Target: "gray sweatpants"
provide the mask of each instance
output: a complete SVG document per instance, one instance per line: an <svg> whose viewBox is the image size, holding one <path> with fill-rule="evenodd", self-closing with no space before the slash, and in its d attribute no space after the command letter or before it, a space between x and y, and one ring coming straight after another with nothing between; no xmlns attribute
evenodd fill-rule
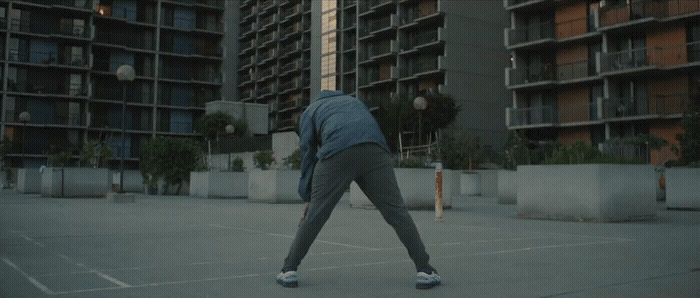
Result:
<svg viewBox="0 0 700 298"><path fill-rule="evenodd" d="M361 189L381 213L387 223L391 225L406 248L418 271L430 272L433 268L429 264L429 256L426 252L415 225L405 206L398 187L393 169L392 158L385 150L373 143L364 143L346 149L325 160L318 160L313 173L311 199L306 219L302 221L295 238L285 259L283 270L295 270L306 254L337 203L352 181L356 182Z"/></svg>

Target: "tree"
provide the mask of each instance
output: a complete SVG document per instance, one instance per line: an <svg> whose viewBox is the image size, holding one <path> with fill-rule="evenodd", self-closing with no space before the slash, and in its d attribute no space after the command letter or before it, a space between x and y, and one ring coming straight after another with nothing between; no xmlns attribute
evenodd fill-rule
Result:
<svg viewBox="0 0 700 298"><path fill-rule="evenodd" d="M516 169L518 165L531 164L531 158L529 149L526 145L525 141L518 133L514 131L510 131L504 147L503 160L503 164L504 168L509 169Z"/></svg>
<svg viewBox="0 0 700 298"><path fill-rule="evenodd" d="M165 181L166 185L179 185L176 194L180 192L183 182L188 181L190 172L204 170L203 153L200 144L190 139L186 139L167 137L157 137L149 140L143 145L141 152L140 164L143 177L148 182L157 181L160 177Z"/></svg>
<svg viewBox="0 0 700 298"><path fill-rule="evenodd" d="M225 127L230 124L234 126L234 135L244 136L247 131L247 124L243 121L239 120L235 120L229 115L222 112L217 112L215 113L205 115L198 120L196 124L196 130L203 135L205 139L210 140L218 139L219 135L225 132Z"/></svg>
<svg viewBox="0 0 700 298"><path fill-rule="evenodd" d="M700 162L700 97L691 97L687 111L685 112L681 123L684 133L676 136L676 138L679 142L681 149L681 162L684 164L696 163Z"/></svg>
<svg viewBox="0 0 700 298"><path fill-rule="evenodd" d="M482 146L480 138L465 130L458 130L452 135L448 135L442 138L439 143L439 156L446 169L463 170L472 170L485 160L485 151Z"/></svg>
<svg viewBox="0 0 700 298"><path fill-rule="evenodd" d="M104 167L108 164L111 159L112 155L112 151L104 142L98 141L87 141L83 146L81 153L80 160L81 164L87 164L93 167Z"/></svg>

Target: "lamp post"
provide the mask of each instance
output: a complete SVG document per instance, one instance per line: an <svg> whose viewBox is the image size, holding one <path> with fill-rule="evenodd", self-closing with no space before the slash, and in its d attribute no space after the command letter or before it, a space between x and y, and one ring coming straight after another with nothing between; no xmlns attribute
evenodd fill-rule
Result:
<svg viewBox="0 0 700 298"><path fill-rule="evenodd" d="M116 72L117 79L122 83L123 87L122 97L123 97L122 105L121 130L121 136L120 159L120 176L119 193L123 193L124 160L125 134L125 120L126 98L127 84L133 81L135 77L135 71L133 67L129 65L120 65Z"/></svg>
<svg viewBox="0 0 700 298"><path fill-rule="evenodd" d="M413 104L414 109L418 110L419 116L419 127L418 131L419 137L419 145L422 145L422 115L423 111L427 108L427 101L424 97L420 96L414 99Z"/></svg>
<svg viewBox="0 0 700 298"><path fill-rule="evenodd" d="M225 131L229 136L231 135L235 132L235 128L233 125L229 124L225 127ZM227 170L230 171L231 171L231 149L228 150L228 165Z"/></svg>
<svg viewBox="0 0 700 298"><path fill-rule="evenodd" d="M25 160L26 140L26 127L27 123L31 121L31 116L29 112L28 111L24 111L19 114L19 121L23 123L22 140L22 167L26 166L25 165Z"/></svg>

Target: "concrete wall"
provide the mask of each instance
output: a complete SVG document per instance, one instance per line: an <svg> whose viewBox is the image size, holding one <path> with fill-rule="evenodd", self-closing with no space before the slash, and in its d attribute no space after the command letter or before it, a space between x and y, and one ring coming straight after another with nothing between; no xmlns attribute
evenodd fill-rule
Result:
<svg viewBox="0 0 700 298"><path fill-rule="evenodd" d="M645 219L653 218L656 214L656 193L655 184L658 183L653 167L649 165L588 164L584 165L558 165L518 166L518 172L519 184L517 194L517 204L518 216L524 218L537 218L594 221L621 221Z"/></svg>
<svg viewBox="0 0 700 298"><path fill-rule="evenodd" d="M666 185L666 204L668 208L677 208L700 209L700 168L668 168L665 173Z"/></svg>
<svg viewBox="0 0 700 298"><path fill-rule="evenodd" d="M248 172L226 172L213 171L209 172L190 172L190 183L189 192L191 196L207 198L242 198L248 196Z"/></svg>
<svg viewBox="0 0 700 298"><path fill-rule="evenodd" d="M497 170L498 178L497 183L498 195L498 202L501 204L516 204L517 200L518 180L518 171L502 170Z"/></svg>
<svg viewBox="0 0 700 298"><path fill-rule="evenodd" d="M101 197L106 195L111 189L109 169L103 168L46 168L41 175L41 197Z"/></svg>
<svg viewBox="0 0 700 298"><path fill-rule="evenodd" d="M398 186L407 208L412 209L427 209L434 208L435 204L435 169L394 168ZM458 196L460 191L459 180L461 171L447 170L443 170L443 205L451 208L453 197ZM354 181L350 187L350 203L352 207L365 208L373 208L375 207Z"/></svg>
<svg viewBox="0 0 700 298"><path fill-rule="evenodd" d="M475 172L479 173L481 177L481 196L486 197L498 197L498 174L497 170L476 170Z"/></svg>
<svg viewBox="0 0 700 298"><path fill-rule="evenodd" d="M39 194L41 191L41 175L39 169L33 168L24 168L22 169L18 169L17 180L17 186L16 188L19 193L28 194Z"/></svg>
<svg viewBox="0 0 700 298"><path fill-rule="evenodd" d="M478 173L461 173L460 176L460 194L470 196L481 196L481 175Z"/></svg>
<svg viewBox="0 0 700 298"><path fill-rule="evenodd" d="M4 171L0 171L0 189L3 188L7 188L9 184L9 179L8 181L7 173Z"/></svg>
<svg viewBox="0 0 700 298"><path fill-rule="evenodd" d="M301 203L302 200L298 193L298 185L301 175L301 171L297 170L263 170L255 169L249 172L248 187L248 199L250 202L265 203Z"/></svg>
<svg viewBox="0 0 700 298"><path fill-rule="evenodd" d="M144 184L143 177L140 170L124 170L124 186L123 188L125 192L142 193L144 192ZM116 170L117 171L111 171L111 182L113 190L117 190L120 182L120 171Z"/></svg>

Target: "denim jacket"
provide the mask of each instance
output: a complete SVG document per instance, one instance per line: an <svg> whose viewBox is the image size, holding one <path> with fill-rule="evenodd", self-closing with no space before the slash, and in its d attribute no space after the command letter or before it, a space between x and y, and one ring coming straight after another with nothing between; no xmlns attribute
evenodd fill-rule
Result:
<svg viewBox="0 0 700 298"><path fill-rule="evenodd" d="M362 101L339 91L322 90L303 114L300 121L300 146L302 157L301 176L298 191L300 196L305 202L309 202L311 198L311 190L314 167L319 159L326 159L343 150L362 143L376 143L388 152L391 152L376 121Z"/></svg>

